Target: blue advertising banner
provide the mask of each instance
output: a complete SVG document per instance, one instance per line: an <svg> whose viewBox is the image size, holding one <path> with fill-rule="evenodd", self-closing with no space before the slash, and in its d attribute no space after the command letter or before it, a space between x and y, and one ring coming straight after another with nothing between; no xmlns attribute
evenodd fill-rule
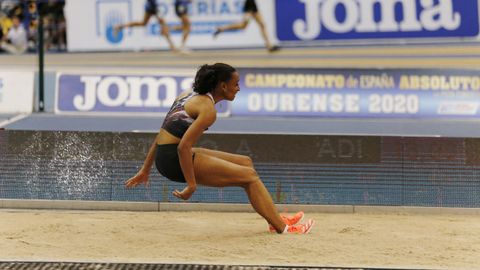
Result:
<svg viewBox="0 0 480 270"><path fill-rule="evenodd" d="M170 108L177 96L184 91L191 89L194 78L192 76L156 75L89 75L67 74L59 74L57 80L57 87L55 113L78 113L82 112L91 113L155 113L166 114ZM229 111L228 103L224 102L220 102L216 106L220 116L228 115Z"/></svg>
<svg viewBox="0 0 480 270"><path fill-rule="evenodd" d="M277 36L280 41L308 41L331 40L343 40L401 38L473 37L479 36L479 21L478 0L368 0L276 0L275 4L277 27Z"/></svg>
<svg viewBox="0 0 480 270"><path fill-rule="evenodd" d="M231 112L232 116L256 116L260 115L277 116L313 116L336 117L391 118L428 118L463 117L474 118L479 117L480 93L480 71L450 70L361 70L331 69L327 70L317 69L242 69L240 85L241 90L232 104Z"/></svg>

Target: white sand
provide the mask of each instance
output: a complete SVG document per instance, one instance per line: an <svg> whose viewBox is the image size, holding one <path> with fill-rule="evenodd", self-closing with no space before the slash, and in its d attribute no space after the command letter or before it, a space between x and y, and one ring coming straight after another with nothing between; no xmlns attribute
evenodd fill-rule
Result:
<svg viewBox="0 0 480 270"><path fill-rule="evenodd" d="M191 263L224 264L299 265L354 267L391 267L453 269L480 269L480 216L424 215L307 214L307 218L313 218L318 222L310 235L279 235L268 233L266 222L256 214L250 213L172 212L101 212L79 211L25 211L1 210L0 215L0 260L44 260L65 261Z"/></svg>

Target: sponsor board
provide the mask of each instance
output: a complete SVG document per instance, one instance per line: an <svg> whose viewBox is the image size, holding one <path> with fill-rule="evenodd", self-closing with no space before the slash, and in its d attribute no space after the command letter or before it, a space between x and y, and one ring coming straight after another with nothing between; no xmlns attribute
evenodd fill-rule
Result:
<svg viewBox="0 0 480 270"><path fill-rule="evenodd" d="M34 76L33 72L14 72L0 71L0 113L30 113L33 111L34 95Z"/></svg>
<svg viewBox="0 0 480 270"><path fill-rule="evenodd" d="M329 69L281 69L247 68L238 70L240 74L240 91L233 102L223 101L216 105L220 116L277 116L361 118L480 118L480 72L473 70L424 70L402 69L389 70ZM55 113L83 113L116 114L133 113L163 115L167 113L176 97L182 92L191 88L194 75L186 71L177 73L158 73L154 75L104 74L58 74Z"/></svg>
<svg viewBox="0 0 480 270"><path fill-rule="evenodd" d="M227 136L223 134L209 134L208 138L200 139L198 146L216 150L221 150L251 157L256 162L264 162L285 163L294 162L300 164L309 164L313 163L320 164L372 164L381 162L381 137L349 136L338 136L282 135L243 134L239 135L231 134Z"/></svg>
<svg viewBox="0 0 480 270"><path fill-rule="evenodd" d="M232 104L232 116L262 115L273 116L313 116L338 117L393 118L443 118L447 117L476 118L480 117L479 107L480 101L480 75L479 71L453 70L348 70L316 69L260 69L242 69L240 85L241 90Z"/></svg>
<svg viewBox="0 0 480 270"><path fill-rule="evenodd" d="M145 11L144 0L72 0L66 2L65 12L67 17L67 31L74 34L68 35L68 51L106 50L131 50L154 49L169 49L166 39L161 34L161 29L157 19L153 16L145 27L126 28L115 34L113 30L114 26L130 22L143 20ZM226 32L214 39L213 34L217 27L224 25L240 22L244 16L243 11L244 0L197 0L188 5L188 9L191 25L191 31L187 46L191 48L242 47L263 46L263 41L258 26L249 27L244 30ZM174 0L157 1L158 9L157 16L164 18L169 27L180 26L180 20L175 13ZM269 34L273 37L273 12L265 12L264 17ZM273 1L257 1L258 6L263 10L273 10ZM182 31L170 31L174 43L179 47L182 37ZM86 20L84 14L92 14L92 20Z"/></svg>
<svg viewBox="0 0 480 270"><path fill-rule="evenodd" d="M256 2L264 20L268 34L273 43L314 44L323 41L335 41L349 44L362 43L373 44L389 42L416 42L420 41L441 42L446 39L464 41L466 37L477 41L480 33L479 0L287 0L263 0ZM151 18L145 27L127 28L114 35L113 26L134 21L143 21L145 0L72 0L66 2L67 30L75 35L68 35L68 51L110 50L134 50L169 49L168 43L161 35L161 29L157 19ZM240 22L244 16L243 9L244 0L195 0L189 5L188 11L192 26L187 46L194 49L217 48L264 47L264 42L257 24L252 22L246 29L226 32L215 39L212 34L218 26ZM158 1L158 16L164 18L170 27L179 26L180 22L174 11L174 0ZM171 32L174 43L180 45L182 36L181 31L176 30ZM92 20L85 20L85 14L92 14Z"/></svg>
<svg viewBox="0 0 480 270"><path fill-rule="evenodd" d="M303 42L307 41L377 39L441 38L450 37L479 37L479 13L478 0L350 0L276 0L275 5L277 37L280 41L296 41Z"/></svg>
<svg viewBox="0 0 480 270"><path fill-rule="evenodd" d="M55 113L71 113L75 114L82 113L107 114L127 114L137 113L146 114L165 115L169 110L178 95L185 91L190 90L193 82L193 75L173 75L169 74L161 75L135 75L79 74L63 74L61 73L57 75L57 85L55 101ZM225 102L221 102L216 105L219 116L225 116L229 114L229 103Z"/></svg>

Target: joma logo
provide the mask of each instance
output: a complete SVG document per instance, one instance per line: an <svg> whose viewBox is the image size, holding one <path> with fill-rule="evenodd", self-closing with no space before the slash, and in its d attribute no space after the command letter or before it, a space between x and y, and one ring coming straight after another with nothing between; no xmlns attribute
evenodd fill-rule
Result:
<svg viewBox="0 0 480 270"><path fill-rule="evenodd" d="M399 32L410 32L446 30L452 31L459 28L463 19L459 12L455 12L453 4L453 0L345 0L298 0L305 7L305 18L297 19L293 22L293 32L299 38L305 40L313 40L320 36L322 32L322 27L333 33L347 33L351 32L364 33ZM342 9L344 16L338 17L337 9ZM401 14L396 14L401 10Z"/></svg>

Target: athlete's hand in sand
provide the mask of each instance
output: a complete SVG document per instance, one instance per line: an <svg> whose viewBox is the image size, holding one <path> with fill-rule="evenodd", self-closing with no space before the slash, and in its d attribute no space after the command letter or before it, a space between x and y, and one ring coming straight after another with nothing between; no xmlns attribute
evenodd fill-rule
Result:
<svg viewBox="0 0 480 270"><path fill-rule="evenodd" d="M190 198L195 191L196 189L196 187L186 186L180 193L178 190L174 190L173 193L173 195L180 199L187 200Z"/></svg>
<svg viewBox="0 0 480 270"><path fill-rule="evenodd" d="M138 185L143 183L147 188L149 185L149 174L143 171L139 171L137 174L125 182L125 186L128 188L132 188L137 186Z"/></svg>

